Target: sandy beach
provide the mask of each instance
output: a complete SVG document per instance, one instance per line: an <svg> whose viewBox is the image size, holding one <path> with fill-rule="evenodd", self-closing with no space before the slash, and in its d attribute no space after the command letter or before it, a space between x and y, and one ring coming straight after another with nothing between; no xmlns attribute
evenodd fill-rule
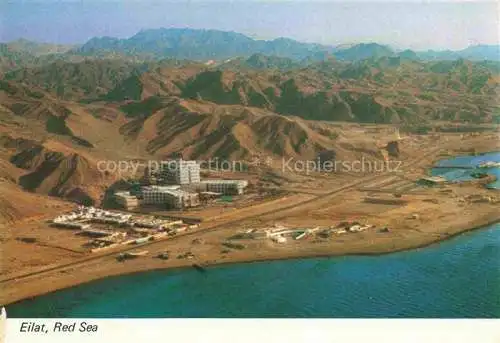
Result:
<svg viewBox="0 0 500 343"><path fill-rule="evenodd" d="M410 227L404 223L397 224L398 220L389 220L391 231L383 233L377 231L348 234L335 239L294 242L282 245L266 241L241 241L247 247L243 250L229 249L229 253L223 253L224 247L221 243L235 232L231 225L213 231L191 235L177 237L173 239L162 241L143 247L137 247L135 251L148 250L148 256L122 262L116 260L117 252L109 253L104 256L91 256L91 261L86 258L73 260L69 266L56 266L51 270L27 276L12 277L2 280L0 302L6 304L60 289L70 287L105 277L156 269L166 269L190 267L195 263L207 266L222 264L297 258L350 255L376 255L424 247L470 230L476 229L496 223L500 221L500 214L497 207L493 205L487 207L482 204L474 208L434 216L433 220L421 220ZM157 254L164 251L169 251L171 257L168 261L155 258ZM178 259L177 256L188 251L196 256L192 259ZM386 220L382 217L373 219L374 223ZM286 223L299 223L300 219L296 221L291 218ZM203 243L194 243L194 238Z"/></svg>

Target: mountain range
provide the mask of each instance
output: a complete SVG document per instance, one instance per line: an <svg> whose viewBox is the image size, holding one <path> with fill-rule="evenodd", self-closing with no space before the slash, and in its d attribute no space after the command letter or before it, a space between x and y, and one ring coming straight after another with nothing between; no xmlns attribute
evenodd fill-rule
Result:
<svg viewBox="0 0 500 343"><path fill-rule="evenodd" d="M0 188L10 197L0 198L10 212L0 215L10 219L39 200L33 193L58 197L82 203L98 203L108 186L127 176L102 173L97 170L97 160L164 159L181 154L184 158L206 159L215 157L251 161L254 157L314 159L322 151L334 151L339 159L383 158L385 146L367 136L357 140L343 125L375 124L392 124L416 132L423 132L432 126L454 127L458 124L481 126L500 122L500 65L499 61L462 59L461 54L476 57L486 52L493 55L492 47L472 47L461 52L429 52L426 58L420 53L409 50L395 52L389 47L373 43L336 48L284 39L257 41L240 34L207 30L162 29L142 31L130 39L105 38L92 40L81 46L40 45L24 41L0 45ZM17 197L18 192L29 192L31 196Z"/></svg>
<svg viewBox="0 0 500 343"><path fill-rule="evenodd" d="M130 38L122 39L110 37L94 37L82 45L68 46L44 43L36 43L22 39L7 43L0 43L0 65L10 63L9 67L18 64L23 55L28 63L20 66L32 65L38 62L51 61L58 59L63 59L71 61L80 61L82 57L105 58L118 58L141 62L168 58L177 59L185 59L201 61L214 60L221 61L238 57L248 57L257 54L287 58L304 63L323 60L333 57L339 60L354 61L371 58L390 57L400 57L425 60L453 60L462 58L472 60L500 60L500 45L476 45L457 51L415 51L409 50L397 51L387 46L375 43L364 43L347 46L345 45L337 47L310 43L305 43L286 38L279 38L272 40L256 40L239 33L214 30L209 30L166 28L142 30Z"/></svg>

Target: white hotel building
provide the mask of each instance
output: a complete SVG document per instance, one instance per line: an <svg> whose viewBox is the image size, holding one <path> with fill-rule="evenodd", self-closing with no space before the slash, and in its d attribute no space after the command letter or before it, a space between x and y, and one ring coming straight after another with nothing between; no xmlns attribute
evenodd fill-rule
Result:
<svg viewBox="0 0 500 343"><path fill-rule="evenodd" d="M211 180L204 180L200 183L205 186L207 191L211 192L220 193L226 195L238 195L243 194L244 190L248 185L248 181L244 180L220 180L215 179Z"/></svg>
<svg viewBox="0 0 500 343"><path fill-rule="evenodd" d="M170 208L180 209L190 207L199 206L199 197L197 193L193 193L184 191L180 189L180 186L148 186L142 188L143 204L150 205L164 205Z"/></svg>
<svg viewBox="0 0 500 343"><path fill-rule="evenodd" d="M200 182L200 164L196 161L191 160L187 161L181 159L179 160L163 161L159 169L158 176L165 182L171 184L175 184L180 185L198 183Z"/></svg>

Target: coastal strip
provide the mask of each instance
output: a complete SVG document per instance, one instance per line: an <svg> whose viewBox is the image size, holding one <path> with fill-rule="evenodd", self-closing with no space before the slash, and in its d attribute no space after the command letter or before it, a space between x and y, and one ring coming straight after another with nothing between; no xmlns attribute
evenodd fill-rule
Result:
<svg viewBox="0 0 500 343"><path fill-rule="evenodd" d="M7 305L30 298L87 283L108 277L137 273L154 270L175 270L185 268L192 268L193 260L175 260L171 265L163 265L159 263L149 263L153 259L138 259L127 265L118 264L115 259L110 257L103 259L101 255L93 264L83 265L68 269L58 268L51 273L45 273L41 276L36 276L17 281L2 282L0 286L8 292L2 292L2 302ZM476 219L465 226L449 226L444 229L445 234L435 235L418 236L402 241L395 245L373 242L365 246L345 245L340 249L333 251L326 251L323 249L307 250L269 251L262 253L250 251L224 259L214 260L215 256L207 256L203 259L197 259L195 262L206 267L221 265L295 259L327 257L354 256L376 256L429 247L442 241L450 239L467 232L484 228L500 223L500 213L490 213L489 215ZM12 283L7 289L4 285ZM444 222L441 229L447 226Z"/></svg>

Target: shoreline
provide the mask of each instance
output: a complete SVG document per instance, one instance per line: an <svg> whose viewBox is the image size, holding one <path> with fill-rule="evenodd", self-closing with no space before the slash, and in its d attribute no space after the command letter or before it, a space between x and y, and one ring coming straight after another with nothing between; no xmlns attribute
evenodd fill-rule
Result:
<svg viewBox="0 0 500 343"><path fill-rule="evenodd" d="M338 254L332 253L327 254L317 253L308 254L301 256L261 257L255 257L248 259L225 260L206 264L202 263L205 268L236 265L242 265L254 263L262 263L280 261L315 259L322 259L346 257L381 257L392 254L414 251L427 248L472 232L478 231L494 225L500 223L500 214L499 217L477 226L470 227L434 240L408 247L376 252L364 252L342 253ZM179 271L193 269L192 264L196 262L194 260L187 264L179 266L171 266L155 267L137 271L126 271L122 273L113 274L80 282L75 282L71 285L62 287L57 287L48 291L36 292L32 295L16 300L2 304L2 306L8 307L25 301L29 301L37 297L48 295L63 290L86 285L91 283L110 278L120 277L129 275L159 271Z"/></svg>
<svg viewBox="0 0 500 343"><path fill-rule="evenodd" d="M179 248L191 248L190 237L179 236L175 241L171 240L159 241L147 258L139 258L123 264L116 264L114 252L86 260L60 264L38 272L28 273L24 275L10 276L0 282L0 293L4 294L2 301L5 307L40 296L108 278L158 270L179 270L189 268L195 263L208 267L259 262L267 262L283 260L354 256L379 256L425 248L470 232L500 223L500 212L488 211L475 216L468 213L455 214L446 212L441 217L425 223L432 230L425 230L407 227L396 228L389 233L383 235L372 232L367 236L361 236L361 241L348 236L347 241L340 239L331 244L300 246L294 249L264 247L263 251L254 248L242 251L234 251L227 255L216 254L208 252L204 258L198 259L198 253L194 260L179 260L172 256L167 266L150 257L168 247ZM469 155L460 153L444 158L435 156L422 167L428 171L436 161ZM211 237L209 232L200 232L199 236ZM227 230L227 224L221 224L221 231ZM137 246L137 249L148 249L148 247ZM498 151L491 151L487 153L495 153ZM459 220L455 218L462 214Z"/></svg>

